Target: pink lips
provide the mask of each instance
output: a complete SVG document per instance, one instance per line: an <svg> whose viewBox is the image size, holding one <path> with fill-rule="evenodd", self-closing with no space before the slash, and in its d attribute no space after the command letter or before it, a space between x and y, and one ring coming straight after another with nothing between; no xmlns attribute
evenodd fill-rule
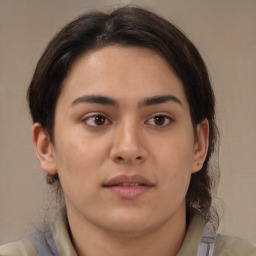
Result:
<svg viewBox="0 0 256 256"><path fill-rule="evenodd" d="M152 183L143 177L139 175L134 175L130 176L124 175L120 175L116 177L115 177L106 183L104 186L106 188L119 197L123 199L135 199L141 196L153 187L153 183Z"/></svg>

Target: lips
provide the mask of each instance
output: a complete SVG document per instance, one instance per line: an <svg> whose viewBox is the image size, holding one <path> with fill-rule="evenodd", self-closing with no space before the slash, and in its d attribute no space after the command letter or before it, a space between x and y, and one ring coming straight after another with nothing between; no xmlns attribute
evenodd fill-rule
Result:
<svg viewBox="0 0 256 256"><path fill-rule="evenodd" d="M142 185L143 185L145 184L135 183L130 183L124 182L126 183L121 183L113 186L119 186L126 187L131 186L129 187L134 187Z"/></svg>
<svg viewBox="0 0 256 256"><path fill-rule="evenodd" d="M126 176L128 175L121 175L116 177L115 177L103 185L103 187L107 189L115 195L123 199L129 199L129 200L138 198L150 190L154 185L154 184L142 176L138 175Z"/></svg>

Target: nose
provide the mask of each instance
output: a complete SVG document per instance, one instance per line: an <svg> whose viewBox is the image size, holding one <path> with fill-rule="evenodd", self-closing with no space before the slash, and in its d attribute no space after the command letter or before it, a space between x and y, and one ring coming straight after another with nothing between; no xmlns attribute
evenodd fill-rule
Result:
<svg viewBox="0 0 256 256"><path fill-rule="evenodd" d="M131 163L129 164L141 163L145 161L147 157L148 153L148 152L145 146L145 141L143 141L143 137L142 135L139 127L135 125L128 124L126 125L121 125L115 130L114 134L114 138L112 143L112 147L110 151L110 156L112 160L113 161L117 163Z"/></svg>

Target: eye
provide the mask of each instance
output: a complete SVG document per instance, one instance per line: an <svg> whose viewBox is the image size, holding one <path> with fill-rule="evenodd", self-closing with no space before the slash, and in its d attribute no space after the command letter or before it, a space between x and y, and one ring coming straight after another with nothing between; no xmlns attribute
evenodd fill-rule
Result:
<svg viewBox="0 0 256 256"><path fill-rule="evenodd" d="M170 124L173 120L171 117L164 115L157 115L153 117L148 120L147 123L154 126L166 126Z"/></svg>
<svg viewBox="0 0 256 256"><path fill-rule="evenodd" d="M87 123L85 124L89 126L94 126L94 127L107 125L111 123L105 116L101 115L94 115L84 118L83 122Z"/></svg>

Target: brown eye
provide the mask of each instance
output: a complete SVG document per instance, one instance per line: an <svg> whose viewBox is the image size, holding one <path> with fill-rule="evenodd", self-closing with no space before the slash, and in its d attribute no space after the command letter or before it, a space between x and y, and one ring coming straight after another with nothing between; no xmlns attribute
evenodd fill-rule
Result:
<svg viewBox="0 0 256 256"><path fill-rule="evenodd" d="M105 125L110 124L110 121L105 117L101 115L93 115L95 116L91 116L85 119L85 123L90 126L96 126L94 127L101 126Z"/></svg>
<svg viewBox="0 0 256 256"><path fill-rule="evenodd" d="M172 118L168 117L170 116L162 115L157 115L155 116L150 119L149 119L148 123L151 125L158 126L164 126L168 125L173 121Z"/></svg>

